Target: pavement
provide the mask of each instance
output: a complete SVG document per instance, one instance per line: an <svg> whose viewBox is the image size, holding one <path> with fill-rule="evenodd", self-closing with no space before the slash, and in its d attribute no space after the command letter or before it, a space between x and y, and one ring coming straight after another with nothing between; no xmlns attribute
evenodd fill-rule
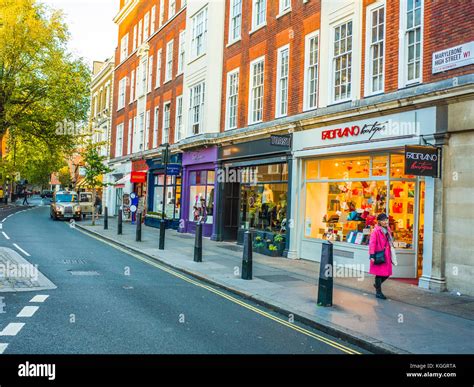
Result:
<svg viewBox="0 0 474 387"><path fill-rule="evenodd" d="M135 227L129 223L123 223L123 235L117 236L116 218L109 218L109 230L104 230L100 220L96 226L91 226L89 221L76 223L75 228L99 239L144 257L150 258L199 279L220 287L324 332L352 343L373 353L458 354L474 354L474 298L450 293L435 293L391 278L385 282L383 288L388 301L374 298L373 277L367 273L361 278L359 272L352 277L335 277L334 284L333 307L317 307L317 284L319 273L319 264L315 262L270 257L254 253L254 280L241 280L240 275L243 248L233 243L216 242L203 238L203 263L193 262L194 236L166 230L165 250L158 250L159 230L143 225L141 242L135 242Z"/></svg>
<svg viewBox="0 0 474 387"><path fill-rule="evenodd" d="M32 288L21 291L14 289L0 293L0 354L248 354L363 354L371 352L356 345L290 318L255 302L161 264L155 260L94 238L65 221L53 221L49 216L49 207L39 205L31 208L19 208L18 212L1 219L0 246L11 255L13 250L30 264L36 266L42 275L54 284L54 288L40 290Z"/></svg>

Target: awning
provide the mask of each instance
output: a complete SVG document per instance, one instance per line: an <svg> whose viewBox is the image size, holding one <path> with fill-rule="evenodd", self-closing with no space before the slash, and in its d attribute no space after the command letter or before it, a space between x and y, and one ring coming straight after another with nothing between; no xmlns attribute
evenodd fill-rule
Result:
<svg viewBox="0 0 474 387"><path fill-rule="evenodd" d="M126 183L130 182L131 173L130 175L130 173L123 176L123 177L115 182L114 185L117 188L123 188L125 184Z"/></svg>
<svg viewBox="0 0 474 387"><path fill-rule="evenodd" d="M76 184L76 188L92 188L87 182L85 178L80 178L80 179ZM101 175L96 178L96 181L101 184L102 184L103 176Z"/></svg>

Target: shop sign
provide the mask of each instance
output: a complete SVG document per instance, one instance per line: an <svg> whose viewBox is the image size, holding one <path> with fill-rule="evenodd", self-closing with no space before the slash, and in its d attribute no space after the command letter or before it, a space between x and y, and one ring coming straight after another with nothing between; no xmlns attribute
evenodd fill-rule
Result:
<svg viewBox="0 0 474 387"><path fill-rule="evenodd" d="M271 135L270 139L270 143L272 146L291 147L291 136L277 135Z"/></svg>
<svg viewBox="0 0 474 387"><path fill-rule="evenodd" d="M181 169L181 165L179 164L167 164L167 168L166 171L167 175L172 176L178 176L180 173Z"/></svg>
<svg viewBox="0 0 474 387"><path fill-rule="evenodd" d="M145 183L147 178L147 174L146 172L138 171L132 171L131 174L130 182L133 183Z"/></svg>
<svg viewBox="0 0 474 387"><path fill-rule="evenodd" d="M441 151L439 147L425 146L405 146L405 174L407 175L439 177L439 167L441 159Z"/></svg>
<svg viewBox="0 0 474 387"><path fill-rule="evenodd" d="M474 41L453 47L433 53L432 58L432 72L433 74L450 70L456 68L466 66L474 63Z"/></svg>
<svg viewBox="0 0 474 387"><path fill-rule="evenodd" d="M387 122L380 122L376 121L372 123L366 124L361 128L360 126L356 125L326 130L322 131L322 140L334 139L338 138L349 137L353 137L361 135L365 135L368 136L367 140L370 141L377 133L385 131Z"/></svg>

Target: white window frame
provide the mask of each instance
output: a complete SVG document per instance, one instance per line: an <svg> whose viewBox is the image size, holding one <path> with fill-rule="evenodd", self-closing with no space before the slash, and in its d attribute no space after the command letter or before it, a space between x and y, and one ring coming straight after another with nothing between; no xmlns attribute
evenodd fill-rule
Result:
<svg viewBox="0 0 474 387"><path fill-rule="evenodd" d="M164 0L160 0L159 18L159 27L160 29L164 22Z"/></svg>
<svg viewBox="0 0 474 387"><path fill-rule="evenodd" d="M119 89L117 104L117 112L125 107L125 101L126 87L127 77L124 77L120 79L119 84Z"/></svg>
<svg viewBox="0 0 474 387"><path fill-rule="evenodd" d="M164 144L169 143L171 124L171 101L165 101L163 105L163 116L162 137L162 144Z"/></svg>
<svg viewBox="0 0 474 387"><path fill-rule="evenodd" d="M283 117L288 115L288 108L289 86L289 81L290 59L290 45L288 44L278 48L277 53L277 60L276 83L275 110L275 118ZM281 81L285 78L282 73L282 54L284 51L288 51L288 56L286 74L286 91L282 91L281 85ZM286 104L285 111L282 110L283 98L286 100Z"/></svg>
<svg viewBox="0 0 474 387"><path fill-rule="evenodd" d="M150 18L150 12L147 12L144 17L144 23L143 40L146 41L148 40L149 36Z"/></svg>
<svg viewBox="0 0 474 387"><path fill-rule="evenodd" d="M319 83L319 59L320 47L319 30L306 34L305 39L305 51L304 74L304 86L303 90L304 94L303 103L303 110L305 111L309 110L316 109L318 105ZM316 66L316 94L315 98L314 105L310 105L311 98L310 97L310 81L309 77L310 69L310 41L315 38L317 39L317 47L316 64L312 66Z"/></svg>
<svg viewBox="0 0 474 387"><path fill-rule="evenodd" d="M136 143L136 145L134 153L138 152L143 150L144 142L145 121L145 112L143 112L137 117L138 127L136 132L138 135L139 142Z"/></svg>
<svg viewBox="0 0 474 387"><path fill-rule="evenodd" d="M279 0L279 15L277 15L277 17L281 16L291 11L292 7L291 2L291 0Z"/></svg>
<svg viewBox="0 0 474 387"><path fill-rule="evenodd" d="M126 60L128 56L128 46L129 40L128 42L129 36L129 34L127 33L122 37L120 47L121 45L120 54L120 62L122 62Z"/></svg>
<svg viewBox="0 0 474 387"><path fill-rule="evenodd" d="M131 145L132 147L133 129L133 120L131 119L129 119L128 124L128 134L127 151L127 155L131 154L132 149Z"/></svg>
<svg viewBox="0 0 474 387"><path fill-rule="evenodd" d="M142 36L143 30L143 19L140 19L139 23L138 24L138 39L137 46L140 47L143 41L142 39L143 35Z"/></svg>
<svg viewBox="0 0 474 387"><path fill-rule="evenodd" d="M176 142L182 139L183 123L183 95L180 95L176 97L176 103L175 107L176 111L175 124L175 142Z"/></svg>
<svg viewBox="0 0 474 387"><path fill-rule="evenodd" d="M365 51L365 67L364 76L365 80L364 85L364 95L369 96L383 93L385 89L385 74L386 30L386 6L385 1L378 1L366 7L366 28ZM373 91L373 52L372 47L381 43L383 44L382 59L382 89ZM373 30L372 18L373 12L379 11L381 9L385 10L384 11L383 39L376 42L372 42L372 28Z"/></svg>
<svg viewBox="0 0 474 387"><path fill-rule="evenodd" d="M153 135L153 148L159 147L158 146L158 137L159 131L158 133L159 127L159 106L156 106L154 110L154 116Z"/></svg>
<svg viewBox="0 0 474 387"><path fill-rule="evenodd" d="M119 157L123 155L123 135L124 125L125 124L121 123L116 126L116 136L115 153L115 157Z"/></svg>
<svg viewBox="0 0 474 387"><path fill-rule="evenodd" d="M165 75L165 79L164 81L165 83L172 80L173 78L173 61L174 43L174 39L173 39L166 43L166 54Z"/></svg>
<svg viewBox="0 0 474 387"><path fill-rule="evenodd" d="M331 70L330 94L331 104L337 104L345 102L352 100L352 98L354 91L354 69L355 65L353 62L354 57L353 53L354 45L354 19L353 15L351 15L334 23L330 25L331 42L330 49L330 72ZM350 91L349 95L343 98L336 99L335 90L335 70L336 56L334 55L335 39L335 32L336 28L340 27L349 23L352 22L352 28L351 51L345 51L344 56L350 53L351 57L351 68L349 73L351 78L350 85ZM341 56L340 52L337 56Z"/></svg>
<svg viewBox="0 0 474 387"><path fill-rule="evenodd" d="M134 102L135 98L135 70L132 70L131 75L130 85L130 89L129 104L131 104Z"/></svg>
<svg viewBox="0 0 474 387"><path fill-rule="evenodd" d="M237 69L232 70L227 73L226 90L226 104L225 129L227 130L234 129L238 127L238 112L239 92L240 68L235 68ZM236 98L235 107L235 124L231 126L231 114L232 110L231 103L231 98ZM237 83L235 88L233 85L231 79L236 76ZM236 92L231 94L232 90Z"/></svg>
<svg viewBox="0 0 474 387"><path fill-rule="evenodd" d="M140 69L141 69L140 63L139 63L136 68L135 75L135 83L134 98L135 102L138 98L139 90L139 88Z"/></svg>
<svg viewBox="0 0 474 387"><path fill-rule="evenodd" d="M400 26L399 47L402 47L399 50L399 88L404 88L404 87L423 82L423 51L424 38L423 40L424 32L424 11L425 7L424 0L421 0L420 31L420 72L419 77L408 81L408 40L407 17L407 0L400 0ZM413 0L414 4L415 0Z"/></svg>
<svg viewBox="0 0 474 387"><path fill-rule="evenodd" d="M155 88L159 88L161 84L161 79L162 61L162 48L160 48L157 52L156 77Z"/></svg>
<svg viewBox="0 0 474 387"><path fill-rule="evenodd" d="M172 18L176 13L176 0L168 0L168 20Z"/></svg>
<svg viewBox="0 0 474 387"><path fill-rule="evenodd" d="M230 0L229 15L229 29L228 44L233 43L241 39L242 21L242 4L243 0ZM234 36L234 31L238 31L238 35ZM234 13L235 10L239 13Z"/></svg>
<svg viewBox="0 0 474 387"><path fill-rule="evenodd" d="M191 24L192 24L191 54L191 61L205 54L207 49L207 36L208 14L208 7L206 6L195 14L192 18ZM199 18L202 17L202 32L200 26L201 26Z"/></svg>
<svg viewBox="0 0 474 387"><path fill-rule="evenodd" d="M206 86L204 81L200 81L189 88L189 123L189 132L191 136L203 133L202 132L202 128L204 121L204 110L206 91ZM194 133L194 126L198 124L198 133ZM196 91L200 86L200 93L197 99L196 95ZM199 120L195 120L197 114ZM197 100L198 104L194 104Z"/></svg>
<svg viewBox="0 0 474 387"><path fill-rule="evenodd" d="M267 1L268 0L252 0L252 32L266 25L267 2ZM259 12L257 12L257 7L260 3L264 4L263 5L264 10L263 13L263 18L262 20L258 20Z"/></svg>
<svg viewBox="0 0 474 387"><path fill-rule="evenodd" d="M153 55L151 55L148 60L148 66L147 85L147 93L149 93L151 92L153 88L152 83L153 71L154 59Z"/></svg>
<svg viewBox="0 0 474 387"><path fill-rule="evenodd" d="M147 110L146 113L145 124L144 143L144 150L148 150L149 148L149 144L150 124L150 110Z"/></svg>
<svg viewBox="0 0 474 387"><path fill-rule="evenodd" d="M248 120L249 125L255 124L263 121L264 104L265 88L265 56L260 56L262 57L257 58L250 62L250 68L249 87ZM253 82L254 74L254 68L259 62L263 62L263 81L261 87L262 87L261 104L261 119L253 119L253 113L255 109L254 103L255 101L252 97L253 92L255 88L261 86L255 86Z"/></svg>
<svg viewBox="0 0 474 387"><path fill-rule="evenodd" d="M137 48L137 38L138 40L137 31L138 27L136 23L133 28L133 42L132 51L135 51Z"/></svg>
<svg viewBox="0 0 474 387"><path fill-rule="evenodd" d="M184 71L185 55L185 50L186 40L185 36L186 30L184 30L179 33L178 50L179 50L178 57L178 66L177 75L181 75Z"/></svg>
<svg viewBox="0 0 474 387"><path fill-rule="evenodd" d="M155 31L156 21L156 5L153 5L151 9L150 31L150 35L153 35Z"/></svg>

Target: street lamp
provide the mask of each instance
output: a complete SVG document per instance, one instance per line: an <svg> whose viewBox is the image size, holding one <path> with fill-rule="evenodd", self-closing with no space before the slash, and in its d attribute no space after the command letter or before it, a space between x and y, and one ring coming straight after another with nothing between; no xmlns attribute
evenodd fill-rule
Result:
<svg viewBox="0 0 474 387"><path fill-rule="evenodd" d="M162 164L164 161L164 178L163 191L162 212L162 220L164 223L165 219L165 211L166 199L167 179L167 170L168 166L169 150L169 143L166 143L161 145L165 147L164 148L162 152Z"/></svg>

